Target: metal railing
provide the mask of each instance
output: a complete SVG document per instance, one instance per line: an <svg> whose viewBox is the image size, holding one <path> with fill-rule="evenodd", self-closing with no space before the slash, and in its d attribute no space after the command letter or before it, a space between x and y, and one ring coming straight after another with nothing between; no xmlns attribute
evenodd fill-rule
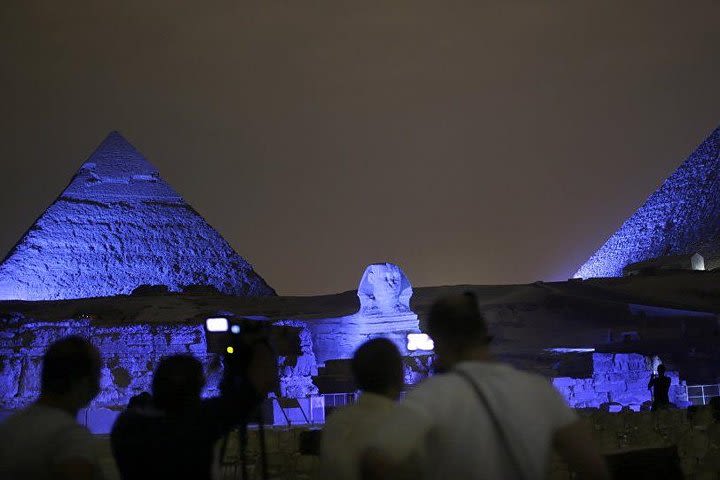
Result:
<svg viewBox="0 0 720 480"><path fill-rule="evenodd" d="M356 403L358 396L359 396L357 392L350 393L339 393L321 394L324 397L326 413L333 409L347 405Z"/></svg>
<svg viewBox="0 0 720 480"><path fill-rule="evenodd" d="M688 401L694 405L707 405L711 398L720 396L720 384L707 384L705 385L688 385L687 387Z"/></svg>

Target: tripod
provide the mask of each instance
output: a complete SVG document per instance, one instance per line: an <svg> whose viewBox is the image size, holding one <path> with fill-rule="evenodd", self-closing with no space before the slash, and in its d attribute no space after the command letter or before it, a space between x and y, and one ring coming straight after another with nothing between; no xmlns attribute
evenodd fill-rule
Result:
<svg viewBox="0 0 720 480"><path fill-rule="evenodd" d="M246 421L238 426L237 430L232 431L224 436L220 448L219 459L222 464L226 454L228 442L230 435L235 432L238 434L239 442L239 458L232 475L232 480L238 480L237 472L238 463L240 467L240 480L250 480L248 472L247 450L248 442L248 422ZM268 470L264 424L261 414L258 412L257 419L260 453L259 461L262 480L269 480Z"/></svg>

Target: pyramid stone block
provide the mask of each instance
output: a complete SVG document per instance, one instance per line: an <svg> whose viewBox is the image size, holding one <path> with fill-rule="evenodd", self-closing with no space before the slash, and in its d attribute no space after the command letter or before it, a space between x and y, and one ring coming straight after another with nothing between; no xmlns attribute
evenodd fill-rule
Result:
<svg viewBox="0 0 720 480"><path fill-rule="evenodd" d="M691 255L698 252L705 258L705 268L712 269L720 266L720 128L717 128L689 157L603 245L575 273L575 278L606 277L621 277L623 268L629 264L669 255Z"/></svg>
<svg viewBox="0 0 720 480"><path fill-rule="evenodd" d="M47 300L107 296L130 293L139 285L166 285L170 291L180 291L187 285L205 285L214 287L224 294L246 296L275 295L274 291L232 247L177 193L161 179L157 170L117 132L112 132L81 167L68 186L19 241L0 265L0 299Z"/></svg>

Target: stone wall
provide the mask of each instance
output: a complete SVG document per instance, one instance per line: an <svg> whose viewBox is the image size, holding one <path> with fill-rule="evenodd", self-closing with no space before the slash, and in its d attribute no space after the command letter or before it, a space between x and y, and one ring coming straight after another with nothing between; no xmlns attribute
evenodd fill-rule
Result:
<svg viewBox="0 0 720 480"><path fill-rule="evenodd" d="M574 408L587 408L598 407L602 404L609 403L615 404L619 407L626 406L634 410L640 410L643 405L651 400L651 393L647 387L654 365L658 361L652 357L636 354L592 353L593 372L591 377L587 378L557 377L553 379L553 384L565 398L569 405ZM677 372L669 371L665 374L671 378L671 385L669 393L670 401L680 407L688 407L687 396L687 386L680 380Z"/></svg>
<svg viewBox="0 0 720 480"><path fill-rule="evenodd" d="M203 395L210 396L218 394L217 386L222 374L222 363L219 355L207 352L204 327L199 324L155 324L97 325L88 320L71 320L60 322L39 322L11 316L0 319L0 410L8 410L22 407L33 401L38 395L42 356L52 342L67 335L79 335L87 338L98 347L103 360L101 391L88 408L92 410L102 409L117 410L123 408L132 396L150 389L152 374L160 359L164 356L175 354L192 354L204 364L208 383ZM281 395L289 397L303 397L317 393L311 377L317 374L310 332L304 327L300 334L301 356L280 357ZM301 322L285 322L290 326L305 327Z"/></svg>
<svg viewBox="0 0 720 480"><path fill-rule="evenodd" d="M677 446L681 467L687 479L717 478L717 473L720 469L720 424L714 423L710 407L706 406L686 410L676 409L653 412L632 412L628 408L618 413L592 409L578 411L590 424L596 441L601 451L606 455L662 447ZM556 459L553 465L553 473L550 477L556 480L571 479L567 467Z"/></svg>
<svg viewBox="0 0 720 480"><path fill-rule="evenodd" d="M657 412L633 412L628 409L615 413L599 409L582 409L577 412L590 426L596 443L604 455L608 455L645 449L677 446L682 469L687 478L717 478L708 475L720 472L720 424L713 423L710 407L695 407L691 410L668 410ZM272 429L268 431L267 442L270 468L273 478L290 480L299 479L319 479L319 458L299 453L299 435L308 428ZM553 480L569 480L574 477L567 466L557 456L552 460L549 478ZM250 431L248 451L252 463L257 461L259 450L257 431ZM226 461L226 470L230 470L237 455L236 444L232 443Z"/></svg>
<svg viewBox="0 0 720 480"><path fill-rule="evenodd" d="M96 326L87 321L43 322L27 322L17 319L2 319L3 327L0 333L0 380L3 386L3 391L0 397L0 408L9 409L21 407L31 402L39 393L40 370L42 357L50 344L60 338L70 335L78 335L88 338L101 352L103 362L100 394L93 400L91 408L118 408L126 405L130 397L143 391L149 391L152 373L161 357L172 354L189 353L199 358L208 367L209 386L208 393L214 393L213 380L218 376L212 367L219 368L219 359L206 352L204 331L201 325L152 325Z"/></svg>
<svg viewBox="0 0 720 480"><path fill-rule="evenodd" d="M669 410L658 412L633 412L627 409L617 414L592 408L577 411L590 426L596 443L605 456L653 448L677 446L681 467L687 479L704 479L717 478L717 473L720 469L720 425L713 423L709 407L701 407L688 416L688 410ZM319 480L319 457L300 453L300 436L308 427L289 428L271 428L266 430L266 446L270 477L277 480ZM219 478L231 478L238 469L239 455L237 437L231 435L226 455L222 464ZM250 479L261 479L257 466L260 452L258 431L252 428L249 432L248 451ZM556 455L551 462L548 478L552 480L568 480L575 478L568 466ZM106 437L100 437L103 449L103 465L108 480L118 479Z"/></svg>

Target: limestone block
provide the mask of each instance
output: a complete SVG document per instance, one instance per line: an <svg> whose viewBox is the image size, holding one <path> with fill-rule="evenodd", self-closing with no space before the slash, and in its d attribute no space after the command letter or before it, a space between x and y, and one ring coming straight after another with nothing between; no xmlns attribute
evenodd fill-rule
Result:
<svg viewBox="0 0 720 480"><path fill-rule="evenodd" d="M708 219L707 212L717 210L720 197L714 178L720 167L720 127L709 135L704 141L687 159L646 201L574 274L578 278L622 276L622 270L627 264L671 254L688 254L700 253L705 257L706 263L713 263L720 253L720 245L716 240L716 224Z"/></svg>
<svg viewBox="0 0 720 480"><path fill-rule="evenodd" d="M286 452L290 452L296 450L296 440L292 430L287 429L283 429L278 432L278 439L279 447L280 451Z"/></svg>
<svg viewBox="0 0 720 480"><path fill-rule="evenodd" d="M318 471L320 467L320 458L315 455L299 455L296 460L296 472L299 474L312 474Z"/></svg>
<svg viewBox="0 0 720 480"><path fill-rule="evenodd" d="M19 394L21 397L25 397L26 401L28 402L35 398L39 393L41 368L41 358L35 357L25 357L22 362L22 368L20 377Z"/></svg>
<svg viewBox="0 0 720 480"><path fill-rule="evenodd" d="M593 384L594 390L599 393L610 393L618 396L627 391L628 387L626 382L621 380L619 381L603 381L598 379L594 379Z"/></svg>
<svg viewBox="0 0 720 480"><path fill-rule="evenodd" d="M680 436L678 443L678 451L683 463L683 470L689 473L695 472L708 450L709 444L706 432L693 429Z"/></svg>
<svg viewBox="0 0 720 480"><path fill-rule="evenodd" d="M0 358L0 392L2 392L0 399L0 408L6 408L11 406L7 404L19 394L19 380L21 375L22 367L22 359L16 356L4 356Z"/></svg>
<svg viewBox="0 0 720 480"><path fill-rule="evenodd" d="M265 440L266 450L269 454L276 453L280 452L279 433L279 429L267 429L265 432Z"/></svg>
<svg viewBox="0 0 720 480"><path fill-rule="evenodd" d="M172 291L182 291L185 285L209 285L226 294L235 295L275 295L273 291L248 263L169 186L161 179L157 170L117 132L112 132L76 174L69 185L20 240L0 267L0 299L44 300L109 296L131 293L138 285L165 285Z"/></svg>
<svg viewBox="0 0 720 480"><path fill-rule="evenodd" d="M557 389L570 387L575 385L577 379L569 377L557 377L552 379L553 384Z"/></svg>

